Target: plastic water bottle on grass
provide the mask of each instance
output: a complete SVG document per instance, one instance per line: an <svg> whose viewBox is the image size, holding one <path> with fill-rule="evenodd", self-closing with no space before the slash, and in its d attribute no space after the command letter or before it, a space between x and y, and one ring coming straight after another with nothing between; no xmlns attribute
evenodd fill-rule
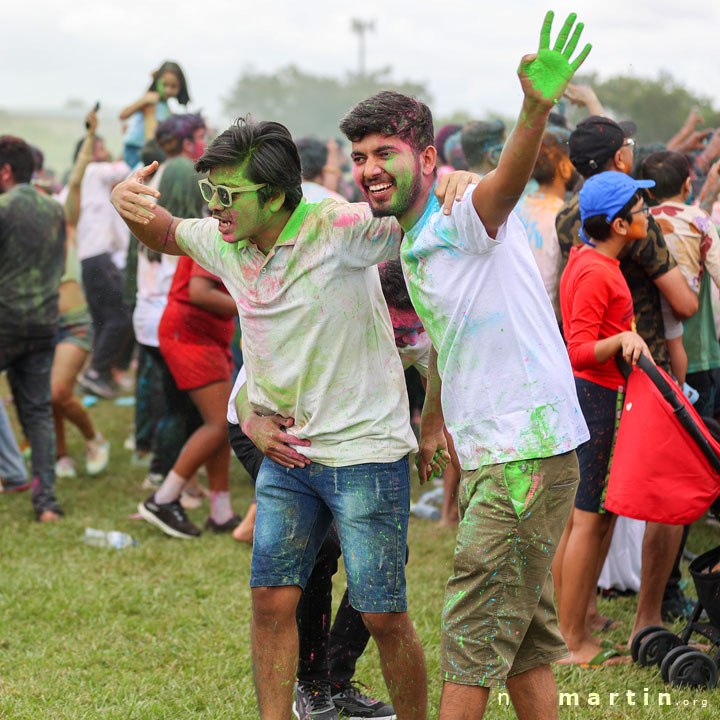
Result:
<svg viewBox="0 0 720 720"><path fill-rule="evenodd" d="M111 547L117 549L123 549L130 546L137 545L137 541L127 534L119 531L105 531L87 527L82 541L86 544L98 547Z"/></svg>

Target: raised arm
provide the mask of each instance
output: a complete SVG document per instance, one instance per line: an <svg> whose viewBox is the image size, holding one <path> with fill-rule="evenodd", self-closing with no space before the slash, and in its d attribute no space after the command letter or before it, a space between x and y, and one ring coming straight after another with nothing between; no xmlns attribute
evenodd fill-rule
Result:
<svg viewBox="0 0 720 720"><path fill-rule="evenodd" d="M98 121L96 113L93 109L86 117L87 131L71 172L68 182L68 192L64 206L66 221L73 226L77 225L80 212L80 190L85 171L92 158L96 137L96 132Z"/></svg>
<svg viewBox="0 0 720 720"><path fill-rule="evenodd" d="M571 57L576 48L584 25L579 23L568 40L576 18L574 13L569 15L559 35L554 47L550 50L550 35L554 12L550 11L546 14L542 29L538 53L522 57L518 72L524 95L523 106L517 123L505 145L497 168L483 178L473 193L473 204L489 235L494 238L498 229L506 220L522 193L530 177L536 161L549 113L565 91L570 80L590 52L591 47L588 43L575 60L571 62Z"/></svg>
<svg viewBox="0 0 720 720"><path fill-rule="evenodd" d="M173 217L169 212L156 204L155 200L160 197L160 192L144 184L145 178L151 175L159 167L156 161L150 165L139 169L113 188L111 195L111 202L131 231L139 241L155 251L172 255L187 255L176 243L175 234L181 219Z"/></svg>
<svg viewBox="0 0 720 720"><path fill-rule="evenodd" d="M144 109L149 106L153 106L159 102L160 98L160 94L156 91L148 91L137 101L122 109L119 115L119 120L126 120L135 113Z"/></svg>

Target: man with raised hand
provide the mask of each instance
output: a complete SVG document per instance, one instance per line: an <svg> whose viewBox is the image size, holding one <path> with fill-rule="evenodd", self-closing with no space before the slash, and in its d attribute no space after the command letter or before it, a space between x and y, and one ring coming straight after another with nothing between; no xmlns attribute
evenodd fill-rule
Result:
<svg viewBox="0 0 720 720"><path fill-rule="evenodd" d="M221 278L238 305L247 375L246 398L237 402L243 431L265 455L256 484L257 508L251 571L253 669L262 720L286 720L290 710L298 651L295 608L331 521L335 520L344 556L351 604L359 611L378 645L384 676L399 719L425 720L427 700L425 667L422 649L406 611L404 566L409 505L409 473L407 455L415 448L401 364L375 264L397 256L403 230L393 218L375 220L366 204L349 204L331 199L313 205L302 199L300 158L287 128L274 122L238 122L217 137L197 163L196 170L210 174L199 183L213 217L180 221L156 205L157 193L142 181L156 164L138 170L113 191L113 204L138 239L156 251L189 256ZM471 176L464 172L460 188L448 187L448 193L463 192ZM330 702L321 717L332 719L334 708Z"/></svg>
<svg viewBox="0 0 720 720"><path fill-rule="evenodd" d="M419 101L386 91L361 102L341 121L340 128L352 142L355 177L376 216L396 216L405 230L401 256L413 303L435 347L421 429L420 479L426 479L435 460L446 452L442 418L451 432L463 471L459 493L461 518L453 574L447 586L442 633L442 664L445 680L439 718L446 720L477 719L484 715L490 687L506 684L519 718L557 718L557 694L549 662L568 656L558 628L554 606L551 564L573 501L579 474L575 448L589 437L579 408L569 360L521 222L511 213L533 169L550 112L590 50L589 45L571 62L582 28L570 14L554 47L550 49L551 12L543 23L539 52L523 58L518 72L525 97L520 117L504 148L498 167L443 211L432 194L436 159L430 110Z"/></svg>

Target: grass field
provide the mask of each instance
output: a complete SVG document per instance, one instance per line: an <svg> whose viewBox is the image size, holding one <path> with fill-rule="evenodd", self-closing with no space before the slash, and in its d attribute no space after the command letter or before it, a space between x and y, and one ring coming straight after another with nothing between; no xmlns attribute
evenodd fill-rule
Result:
<svg viewBox="0 0 720 720"><path fill-rule="evenodd" d="M84 476L59 483L59 496L67 516L58 525L40 526L34 522L27 493L0 496L0 716L3 720L186 719L256 718L249 645L250 597L248 588L250 548L223 537L206 534L196 542L171 540L141 521L128 519L146 493L140 487L144 472L132 466L122 444L131 427L133 409L102 401L91 410L99 428L113 441L110 471L95 480ZM720 716L720 690L701 692L664 687L657 668L623 665L604 669L555 668L560 692L578 693L578 706L560 708L561 718L715 719ZM431 717L436 717L441 685L439 666L439 621L445 580L450 572L454 534L426 520L411 520L408 577L410 612L427 653ZM138 546L119 551L86 546L81 539L86 526L127 531L138 541ZM626 625L608 635L615 642L624 641L634 613L635 599L625 598L601 602L601 611L623 621ZM372 644L358 665L357 678L386 698L376 650ZM245 472L233 460L232 485L234 508L243 513L252 492ZM690 535L689 548L698 553L720 543L720 531L700 521ZM491 696L487 718L516 717L497 692ZM69 432L71 453L81 459L81 439L73 428ZM206 508L189 513L199 525L204 521ZM344 577L336 576L336 601L342 592ZM668 692L670 705L660 705L658 694ZM635 705L628 704L627 690L635 692ZM0 384L0 395L7 396L7 385ZM413 494L420 494L416 479Z"/></svg>

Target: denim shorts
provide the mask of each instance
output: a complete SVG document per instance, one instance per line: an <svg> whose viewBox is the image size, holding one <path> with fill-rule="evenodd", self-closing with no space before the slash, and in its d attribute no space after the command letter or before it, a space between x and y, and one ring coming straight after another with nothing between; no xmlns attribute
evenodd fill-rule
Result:
<svg viewBox="0 0 720 720"><path fill-rule="evenodd" d="M334 518L340 540L347 578L350 604L361 613L406 612L405 558L409 510L409 465L406 457L393 463L371 463L340 467L325 466L314 462L304 468L286 468L266 458L262 462L256 484L257 510L251 568L251 588L295 585L304 588L313 568L316 556Z"/></svg>

